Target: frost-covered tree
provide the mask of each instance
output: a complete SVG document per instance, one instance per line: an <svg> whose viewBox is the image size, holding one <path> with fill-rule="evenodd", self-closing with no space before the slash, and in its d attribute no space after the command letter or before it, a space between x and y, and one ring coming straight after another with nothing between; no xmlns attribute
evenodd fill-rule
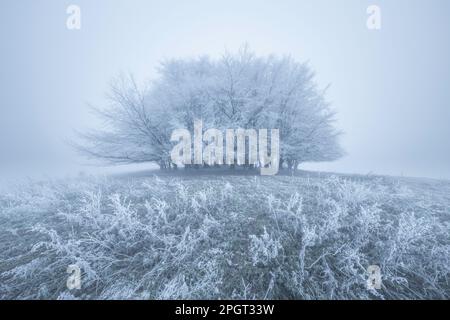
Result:
<svg viewBox="0 0 450 320"><path fill-rule="evenodd" d="M206 56L193 59L175 59L163 62L158 69L159 77L146 90L139 90L131 76L128 80L122 79L112 86L110 99L113 102L109 108L96 111L107 123L106 129L82 134L87 142L79 149L88 155L114 163L156 162L163 168L174 167L169 158L171 147L170 136L173 129L185 128L193 132L194 119L201 119L205 130L209 128L215 128L223 130L233 128L255 129L264 128L278 128L280 132L280 140L281 164L295 170L301 162L330 161L339 158L343 152L338 143L339 132L334 128L334 114L324 97L325 90L320 90L314 81L314 73L306 63L299 63L288 57L258 57L244 48L235 54L225 53L219 60L213 60Z"/></svg>
<svg viewBox="0 0 450 320"><path fill-rule="evenodd" d="M168 156L171 149L170 138L171 131L167 124L171 119L170 110L164 109L163 105L155 102L148 89L140 89L132 76L122 76L112 82L108 99L111 103L105 108L92 108L102 121L104 125L101 129L95 129L79 134L84 143L75 143L75 147L86 156L97 159L110 164L124 164L150 162L158 163L162 169L171 166Z"/></svg>

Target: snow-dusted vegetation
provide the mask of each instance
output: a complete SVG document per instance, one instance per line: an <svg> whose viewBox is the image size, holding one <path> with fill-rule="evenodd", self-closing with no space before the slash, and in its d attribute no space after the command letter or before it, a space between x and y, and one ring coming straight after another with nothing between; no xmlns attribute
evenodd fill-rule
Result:
<svg viewBox="0 0 450 320"><path fill-rule="evenodd" d="M444 299L450 296L449 272L450 268L450 183L441 181L352 176L353 177L308 175L264 177L259 176L161 175L144 177L82 177L70 180L28 181L5 186L0 193L0 299L175 299L179 298L278 299ZM383 285L380 290L366 288L368 265L380 265ZM81 289L67 290L67 266L77 264L82 270Z"/></svg>

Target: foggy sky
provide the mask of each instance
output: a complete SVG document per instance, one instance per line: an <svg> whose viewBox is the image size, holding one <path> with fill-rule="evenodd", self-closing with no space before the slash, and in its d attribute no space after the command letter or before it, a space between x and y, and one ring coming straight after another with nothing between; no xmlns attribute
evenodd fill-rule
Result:
<svg viewBox="0 0 450 320"><path fill-rule="evenodd" d="M446 0L383 0L236 1L162 1L76 0L68 1L2 0L0 4L1 69L0 75L0 165L2 169L22 165L29 168L43 164L77 169L85 161L76 156L64 142L72 137L74 131L99 125L86 104L102 106L107 103L105 96L110 80L121 72L133 72L139 81L156 77L155 67L162 58L189 57L206 54L216 57L226 50L235 51L246 42L256 54L289 54L297 60L308 61L316 72L318 84L322 87L331 84L327 97L337 111L338 127L345 133L340 140L348 155L336 162L306 165L302 168L339 172L383 174L450 178L450 44L450 2ZM366 8L372 4L380 5L382 12L382 30L371 31L366 28ZM81 7L81 30L71 31L66 28L66 9L71 3Z"/></svg>

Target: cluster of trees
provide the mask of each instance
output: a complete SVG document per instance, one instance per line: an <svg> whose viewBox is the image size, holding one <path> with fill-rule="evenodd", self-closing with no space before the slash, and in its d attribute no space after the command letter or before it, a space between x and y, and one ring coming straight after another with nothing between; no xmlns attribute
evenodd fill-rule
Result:
<svg viewBox="0 0 450 320"><path fill-rule="evenodd" d="M173 129L185 128L192 132L195 119L202 119L204 129L213 128L224 130L230 128L256 129L260 128L279 129L280 135L280 166L295 169L303 162L335 160L343 154L338 142L339 133L334 126L334 114L324 97L325 91L318 88L314 81L314 73L306 63L299 63L288 57L257 57L245 48L234 54L226 53L218 60L213 60L206 56L193 59L178 59L162 62L158 70L160 76L145 89L139 88L132 76L121 77L112 85L110 95L111 105L107 108L95 110L105 122L105 127L81 134L83 142L77 146L84 154L114 164L149 162L158 163L162 169L175 167L170 158L170 153L174 144L170 139Z"/></svg>

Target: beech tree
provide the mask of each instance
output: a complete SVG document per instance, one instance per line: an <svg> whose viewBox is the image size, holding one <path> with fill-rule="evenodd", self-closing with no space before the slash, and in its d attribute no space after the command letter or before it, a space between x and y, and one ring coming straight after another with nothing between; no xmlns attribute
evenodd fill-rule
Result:
<svg viewBox="0 0 450 320"><path fill-rule="evenodd" d="M192 132L195 119L201 119L205 130L209 128L224 130L231 128L256 129L263 128L280 130L280 165L294 170L303 162L328 161L335 160L342 156L343 152L338 142L340 132L334 128L335 115L325 98L326 89L320 90L314 80L314 74L307 63L299 63L288 57L257 57L245 47L235 54L225 53L220 59L214 60L206 56L193 59L174 59L162 62L158 68L159 76L148 88L139 89L132 76L126 78L122 77L112 85L110 96L111 104L107 108L95 110L105 122L105 128L80 134L84 141L76 147L85 154L114 164L148 162L157 162L162 169L177 167L170 161L170 152L173 146L170 140L171 133L174 129L185 128Z"/></svg>

